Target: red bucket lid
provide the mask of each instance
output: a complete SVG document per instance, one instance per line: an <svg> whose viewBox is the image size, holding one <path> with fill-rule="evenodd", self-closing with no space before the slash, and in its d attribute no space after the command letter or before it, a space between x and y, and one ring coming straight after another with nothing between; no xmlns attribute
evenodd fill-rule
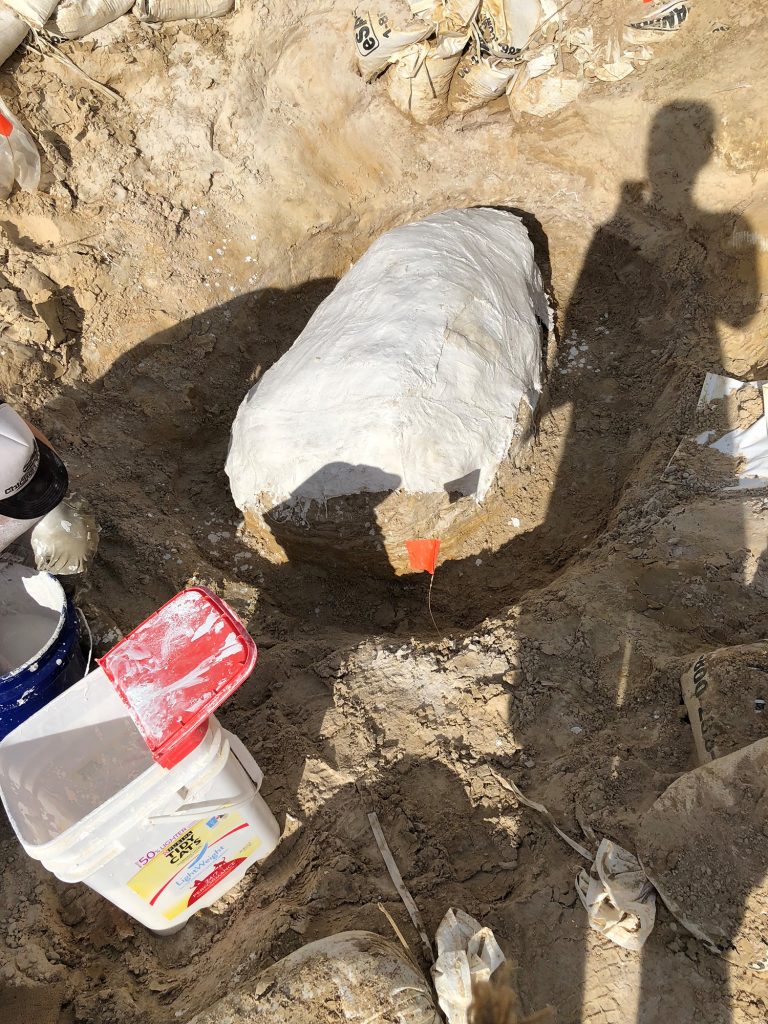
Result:
<svg viewBox="0 0 768 1024"><path fill-rule="evenodd" d="M256 645L231 608L204 587L194 587L179 593L137 627L98 661L100 665L127 706L155 761L167 768L173 767L199 744L205 736L208 718L250 675L257 658Z"/></svg>

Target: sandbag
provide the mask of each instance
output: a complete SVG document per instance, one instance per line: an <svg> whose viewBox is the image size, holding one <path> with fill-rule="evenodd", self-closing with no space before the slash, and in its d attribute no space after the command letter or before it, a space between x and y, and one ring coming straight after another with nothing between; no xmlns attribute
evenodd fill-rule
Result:
<svg viewBox="0 0 768 1024"><path fill-rule="evenodd" d="M466 32L447 32L433 41L417 44L405 51L389 70L387 74L388 93L394 104L420 124L433 123L445 118L448 112L447 101L453 75L469 37Z"/></svg>
<svg viewBox="0 0 768 1024"><path fill-rule="evenodd" d="M768 971L768 936L765 925L768 914L768 828L768 796L765 789L768 776L768 739L763 739L741 750L702 766L678 778L654 803L642 820L638 840L638 856L645 872L671 913L695 936L732 963L756 971Z"/></svg>
<svg viewBox="0 0 768 1024"><path fill-rule="evenodd" d="M193 1018L190 1024L307 1024L366 1024L373 1021L398 1021L404 1024L441 1024L426 979L410 960L402 947L371 932L351 930L307 944L263 972L253 983L225 996L209 1009Z"/></svg>
<svg viewBox="0 0 768 1024"><path fill-rule="evenodd" d="M525 47L539 23L542 13L540 0L482 0L477 21L483 48L490 55L503 58L513 56Z"/></svg>
<svg viewBox="0 0 768 1024"><path fill-rule="evenodd" d="M50 17L59 0L3 0L4 6L8 8L22 19L30 26L37 29L42 29Z"/></svg>
<svg viewBox="0 0 768 1024"><path fill-rule="evenodd" d="M0 65L4 64L7 59L12 55L24 40L29 31L29 27L25 21L12 11L5 9L0 9Z"/></svg>
<svg viewBox="0 0 768 1024"><path fill-rule="evenodd" d="M41 166L39 151L32 137L17 117L0 98L0 111L3 121L0 137L0 200L8 197L16 180L22 190L31 192L37 190L40 184Z"/></svg>
<svg viewBox="0 0 768 1024"><path fill-rule="evenodd" d="M518 79L507 93L510 107L515 112L521 112L540 117L549 117L576 100L587 84L586 79L566 78L559 76L546 75L529 81L518 90Z"/></svg>
<svg viewBox="0 0 768 1024"><path fill-rule="evenodd" d="M504 459L528 438L529 414L540 394L541 324L548 322L548 308L528 233L518 217L496 209L449 210L386 233L357 262L315 312L294 345L249 392L235 416L226 468L233 496L266 557L278 562L294 557L324 560L333 544L335 560L385 573L408 571L405 538L439 536L449 557L453 530L472 522Z"/></svg>
<svg viewBox="0 0 768 1024"><path fill-rule="evenodd" d="M111 23L130 11L134 4L134 0L62 0L51 19L46 25L46 29L52 36L64 39L78 39Z"/></svg>
<svg viewBox="0 0 768 1024"><path fill-rule="evenodd" d="M136 16L143 22L168 22L178 20L191 20L224 16L233 10L235 5L235 0L139 0L135 8Z"/></svg>
<svg viewBox="0 0 768 1024"><path fill-rule="evenodd" d="M699 764L704 764L742 748L768 735L768 640L756 643L718 649L698 656L681 678L681 689L693 733Z"/></svg>
<svg viewBox="0 0 768 1024"><path fill-rule="evenodd" d="M511 61L481 55L477 46L473 46L462 58L452 79L448 101L448 108L451 113L463 113L475 110L503 94L511 80L519 70L519 66Z"/></svg>
<svg viewBox="0 0 768 1024"><path fill-rule="evenodd" d="M382 72L411 46L426 39L435 31L435 23L428 13L419 18L414 17L407 3L402 0L381 0L376 10L360 6L354 12L354 36L359 70L365 81L370 81Z"/></svg>

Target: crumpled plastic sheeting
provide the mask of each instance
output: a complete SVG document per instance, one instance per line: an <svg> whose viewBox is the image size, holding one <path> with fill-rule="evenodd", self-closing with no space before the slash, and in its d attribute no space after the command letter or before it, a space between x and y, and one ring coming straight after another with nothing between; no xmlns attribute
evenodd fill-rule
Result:
<svg viewBox="0 0 768 1024"><path fill-rule="evenodd" d="M749 489L763 487L768 479L768 417L764 416L745 429L735 429L708 446L724 454L743 459L742 465L738 472L739 483L731 489Z"/></svg>
<svg viewBox="0 0 768 1024"><path fill-rule="evenodd" d="M638 860L633 854L604 837L599 846L590 873L583 869L576 880L577 892L587 912L590 926L624 949L635 951L641 949L652 930L655 922L656 904L655 889L649 881Z"/></svg>
<svg viewBox="0 0 768 1024"><path fill-rule="evenodd" d="M31 534L31 542L37 569L58 575L75 575L86 571L98 548L99 532L95 518L83 502L66 499L37 523Z"/></svg>
<svg viewBox="0 0 768 1024"><path fill-rule="evenodd" d="M711 402L743 389L763 389L765 414L748 428L736 428L712 442L709 432L696 439L701 445L709 442L709 447L729 456L743 459L737 474L738 484L728 490L762 488L768 480L768 383L764 381L744 381L711 373L707 373L698 404L699 409Z"/></svg>
<svg viewBox="0 0 768 1024"><path fill-rule="evenodd" d="M440 493L448 482L467 480L465 492L482 501L513 439L519 404L525 398L532 407L540 394L541 322L548 324L549 311L531 242L522 221L510 212L488 209L448 210L383 234L348 272L316 310L297 341L248 393L235 418L226 468L235 502L242 511L292 499L296 505L357 493L402 490L412 493Z"/></svg>
<svg viewBox="0 0 768 1024"><path fill-rule="evenodd" d="M468 1015L472 1000L472 983L487 981L497 968L504 962L505 958L490 928L484 927L464 911L449 909L437 930L436 937L438 956L431 972L440 1007L449 1024L468 1024Z"/></svg>

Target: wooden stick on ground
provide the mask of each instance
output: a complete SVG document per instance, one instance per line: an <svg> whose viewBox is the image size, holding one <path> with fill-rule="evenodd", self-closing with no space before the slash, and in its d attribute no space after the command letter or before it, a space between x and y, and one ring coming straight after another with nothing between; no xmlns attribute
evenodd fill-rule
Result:
<svg viewBox="0 0 768 1024"><path fill-rule="evenodd" d="M435 960L434 952L419 910L405 884L385 838L377 816L375 812L370 812L368 818L373 834L392 881L396 888L414 926L418 932L432 964Z"/></svg>

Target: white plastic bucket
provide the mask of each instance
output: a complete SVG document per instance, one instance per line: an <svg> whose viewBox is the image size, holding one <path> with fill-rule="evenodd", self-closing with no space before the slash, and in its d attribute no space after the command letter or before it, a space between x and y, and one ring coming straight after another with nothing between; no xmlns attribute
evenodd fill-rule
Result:
<svg viewBox="0 0 768 1024"><path fill-rule="evenodd" d="M253 863L268 856L279 842L279 826L258 791L263 774L239 739L226 731L211 716L204 740L172 769L161 768L153 760L127 709L99 668L27 720L0 743L0 794L10 821L26 852L66 883L82 881L150 929L161 934L176 931L192 914L210 905L241 879Z"/></svg>

